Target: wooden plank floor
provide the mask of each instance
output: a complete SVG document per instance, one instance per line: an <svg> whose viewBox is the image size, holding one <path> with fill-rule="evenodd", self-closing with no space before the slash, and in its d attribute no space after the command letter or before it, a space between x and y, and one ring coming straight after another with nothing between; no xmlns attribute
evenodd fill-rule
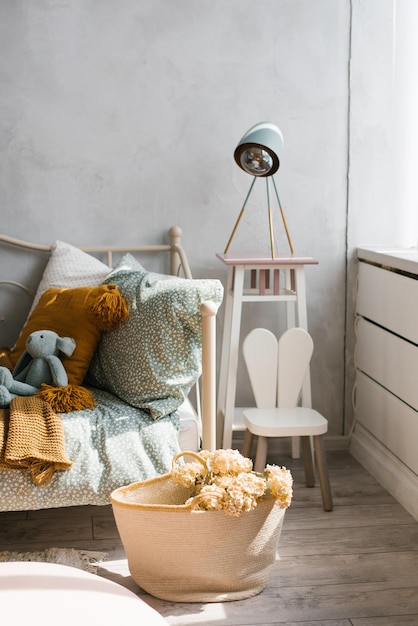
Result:
<svg viewBox="0 0 418 626"><path fill-rule="evenodd" d="M418 626L418 523L345 451L327 453L335 507L332 513L322 511L319 487L308 489L303 485L303 472L300 460L281 459L292 471L294 478L294 497L292 505L286 513L279 549L280 553L267 586L261 594L244 601L208 604L177 604L160 601L142 592L130 578L124 553L114 522L110 507L79 507L49 511L0 513L0 550L30 551L52 546L104 550L109 556L97 572L131 589L157 610L173 625L251 625L264 626L278 624L305 626Z"/></svg>

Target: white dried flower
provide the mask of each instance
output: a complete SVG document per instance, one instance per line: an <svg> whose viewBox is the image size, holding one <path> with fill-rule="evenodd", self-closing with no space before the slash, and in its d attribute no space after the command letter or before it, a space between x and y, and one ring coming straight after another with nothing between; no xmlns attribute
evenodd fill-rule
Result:
<svg viewBox="0 0 418 626"><path fill-rule="evenodd" d="M208 473L208 471L198 460L180 465L174 465L172 472L172 477L175 482L187 488L202 483L205 477Z"/></svg>
<svg viewBox="0 0 418 626"><path fill-rule="evenodd" d="M225 450L221 449L214 452L208 459L208 465L213 473L216 474L225 475L238 474L242 472L250 472L253 466L251 460L241 455L238 450L227 449Z"/></svg>
<svg viewBox="0 0 418 626"><path fill-rule="evenodd" d="M293 479L290 471L285 468L272 465L267 465L265 471L267 478L269 487L273 496L276 500L277 505L281 508L287 508L291 502L293 491L292 487L293 483Z"/></svg>

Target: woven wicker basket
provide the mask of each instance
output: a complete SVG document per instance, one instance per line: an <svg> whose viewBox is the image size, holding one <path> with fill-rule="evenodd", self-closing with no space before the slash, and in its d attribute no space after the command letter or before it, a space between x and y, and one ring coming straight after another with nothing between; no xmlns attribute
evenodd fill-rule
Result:
<svg viewBox="0 0 418 626"><path fill-rule="evenodd" d="M191 492L173 481L170 473L159 477L120 488L113 492L111 498L116 522L127 557L130 573L137 584L150 594L161 599L177 602L210 602L239 600L258 594L266 585L271 567L275 561L285 510L276 506L273 498L259 500L255 509L238 517L231 516L222 511L195 511L192 506L182 504L190 497Z"/></svg>

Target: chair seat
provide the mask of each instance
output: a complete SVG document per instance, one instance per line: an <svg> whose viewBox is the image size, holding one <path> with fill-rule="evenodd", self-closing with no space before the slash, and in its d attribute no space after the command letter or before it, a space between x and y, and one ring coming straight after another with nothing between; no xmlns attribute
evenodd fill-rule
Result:
<svg viewBox="0 0 418 626"><path fill-rule="evenodd" d="M254 408L250 408L243 411L243 421L250 432L254 435L265 437L315 436L325 434L328 429L328 421L317 411L313 409L305 407L294 407L290 408L272 408L268 409Z"/></svg>

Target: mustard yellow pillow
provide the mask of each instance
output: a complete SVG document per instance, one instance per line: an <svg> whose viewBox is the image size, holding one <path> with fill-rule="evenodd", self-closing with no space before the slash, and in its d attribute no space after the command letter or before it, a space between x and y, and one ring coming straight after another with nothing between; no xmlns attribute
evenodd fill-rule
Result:
<svg viewBox="0 0 418 626"><path fill-rule="evenodd" d="M59 289L55 288L48 289L41 297L37 305L29 317L14 347L10 353L10 358L14 367L24 351L27 337L33 332L39 330L53 330L61 336L72 337L76 343L76 348L71 357L63 357L62 360L68 376L69 385L81 385L83 381L98 342L102 331L116 326L127 317L128 313L126 302L117 289L115 285L102 285L97 287L87 287Z"/></svg>

